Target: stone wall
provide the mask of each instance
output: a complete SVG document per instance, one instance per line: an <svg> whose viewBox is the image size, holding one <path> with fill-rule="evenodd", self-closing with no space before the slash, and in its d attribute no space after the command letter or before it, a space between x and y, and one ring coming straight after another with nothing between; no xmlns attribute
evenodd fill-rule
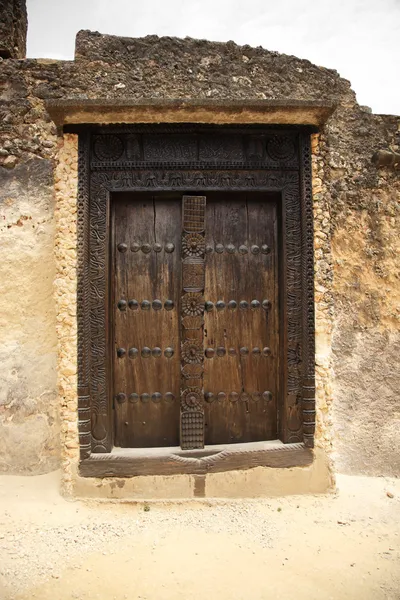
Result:
<svg viewBox="0 0 400 600"><path fill-rule="evenodd" d="M0 0L0 57L5 58L12 58L23 59L26 55L27 14L25 0Z"/></svg>
<svg viewBox="0 0 400 600"><path fill-rule="evenodd" d="M75 386L75 332L66 339L59 331L74 318L74 306L63 298L74 295L74 247L65 247L61 227L73 228L73 210L74 140L69 135L63 140L43 107L46 99L70 99L105 98L109 100L159 98L227 99L324 99L339 104L336 111L313 142L313 181L316 229L315 236L318 430L317 443L327 449L333 449L337 468L345 472L387 474L400 473L398 440L399 402L395 394L400 377L396 371L398 337L398 227L399 173L390 168L376 168L370 161L376 149L398 148L399 118L375 116L358 105L350 84L334 71L318 67L306 61L257 48L187 39L159 38L127 39L80 31L77 38L76 60L67 62L45 60L3 61L0 65L1 114L0 139L0 173L8 187L2 186L1 219L8 240L0 261L8 291L4 296L5 359L0 366L1 389L5 391L0 412L3 470L33 472L54 468L58 459L58 411L63 415L64 453L66 464L76 461L76 416L69 390ZM56 274L53 249L54 223L53 176L57 163L57 270L64 260L65 272ZM56 400L55 366L56 314L59 336L61 369L59 395ZM52 295L52 280L56 280L57 312ZM30 443L20 452L17 442L22 438ZM62 288L69 277L71 285Z"/></svg>

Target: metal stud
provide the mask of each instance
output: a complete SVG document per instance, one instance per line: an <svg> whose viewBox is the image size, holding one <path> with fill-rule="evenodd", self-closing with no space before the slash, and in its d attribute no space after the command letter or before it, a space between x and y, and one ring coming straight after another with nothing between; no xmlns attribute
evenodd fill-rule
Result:
<svg viewBox="0 0 400 600"><path fill-rule="evenodd" d="M218 253L222 253L224 252L224 248L223 244L217 244L215 247L215 251Z"/></svg>
<svg viewBox="0 0 400 600"><path fill-rule="evenodd" d="M154 403L159 403L161 401L162 397L161 393L157 392L156 392L152 394L151 399Z"/></svg>
<svg viewBox="0 0 400 600"><path fill-rule="evenodd" d="M261 246L261 252L264 254L269 254L271 251L270 247L267 245L265 244Z"/></svg>
<svg viewBox="0 0 400 600"><path fill-rule="evenodd" d="M127 244L123 243L119 243L121 244L118 244L117 248L119 252L124 253L127 251Z"/></svg>
<svg viewBox="0 0 400 600"><path fill-rule="evenodd" d="M214 357L214 354L215 352L213 348L207 348L205 351L205 356L210 359Z"/></svg>
<svg viewBox="0 0 400 600"><path fill-rule="evenodd" d="M230 348L229 348L228 352L230 356L235 356L236 354L236 348L232 347Z"/></svg>
<svg viewBox="0 0 400 600"><path fill-rule="evenodd" d="M216 352L217 356L222 357L226 355L226 349L223 347L217 347Z"/></svg>
<svg viewBox="0 0 400 600"><path fill-rule="evenodd" d="M244 356L248 355L249 351L250 350L246 347L241 347L240 349L240 353L243 357Z"/></svg>
<svg viewBox="0 0 400 600"><path fill-rule="evenodd" d="M239 248L239 253L243 255L247 254L248 252L248 247L244 245L240 245Z"/></svg>
<svg viewBox="0 0 400 600"><path fill-rule="evenodd" d="M233 254L235 251L235 246L232 244L228 244L226 247L226 251L231 254Z"/></svg>
<svg viewBox="0 0 400 600"><path fill-rule="evenodd" d="M157 358L161 356L162 355L162 351L161 348L157 347L155 347L152 349L152 353L153 357Z"/></svg>
<svg viewBox="0 0 400 600"><path fill-rule="evenodd" d="M159 252L161 252L162 248L161 244L157 243L156 242L153 246L153 250L158 253Z"/></svg>
<svg viewBox="0 0 400 600"><path fill-rule="evenodd" d="M133 393L129 395L128 400L131 403L137 403L139 400L139 395L137 393Z"/></svg>
<svg viewBox="0 0 400 600"><path fill-rule="evenodd" d="M232 393L231 391L229 398L231 402L237 402L239 398L239 394L237 392L233 391Z"/></svg>
<svg viewBox="0 0 400 600"><path fill-rule="evenodd" d="M240 396L241 401L244 402L248 402L250 400L250 396L249 395L247 392L242 392Z"/></svg>
<svg viewBox="0 0 400 600"><path fill-rule="evenodd" d="M131 247L131 251L134 252L138 252L140 249L140 244L136 242L135 242L133 243L132 243Z"/></svg>
<svg viewBox="0 0 400 600"><path fill-rule="evenodd" d="M235 300L231 300L230 302L229 300L227 307L228 305L228 309L233 310L235 310L237 307L237 302Z"/></svg>
<svg viewBox="0 0 400 600"><path fill-rule="evenodd" d="M118 358L121 358L125 356L126 352L127 351L123 348L118 348L117 350L117 354Z"/></svg>
<svg viewBox="0 0 400 600"><path fill-rule="evenodd" d="M253 355L259 356L261 353L261 351L259 347L254 347L252 351Z"/></svg>
<svg viewBox="0 0 400 600"><path fill-rule="evenodd" d="M205 308L206 312L211 312L213 310L214 306L214 304L212 302L208 301L205 304Z"/></svg>
<svg viewBox="0 0 400 600"><path fill-rule="evenodd" d="M251 251L254 255L258 255L260 252L260 247L256 245L252 245L254 246L251 246Z"/></svg>
<svg viewBox="0 0 400 600"><path fill-rule="evenodd" d="M268 310L271 308L271 302L268 300L263 300L262 305L263 309Z"/></svg>
<svg viewBox="0 0 400 600"><path fill-rule="evenodd" d="M264 356L269 356L271 355L271 351L269 347L264 347L262 352Z"/></svg>
<svg viewBox="0 0 400 600"><path fill-rule="evenodd" d="M260 308L260 302L257 300L253 300L251 303L251 307L252 309L256 309Z"/></svg>
<svg viewBox="0 0 400 600"><path fill-rule="evenodd" d="M150 310L151 305L149 301L145 300L143 300L141 304L141 309L144 310Z"/></svg>
<svg viewBox="0 0 400 600"><path fill-rule="evenodd" d="M145 393L141 394L141 400L143 403L147 403L150 399L150 395L148 393Z"/></svg>
<svg viewBox="0 0 400 600"><path fill-rule="evenodd" d="M167 392L164 397L166 402L173 402L175 399L175 395L170 392Z"/></svg>
<svg viewBox="0 0 400 600"><path fill-rule="evenodd" d="M152 304L152 308L155 310L161 310L162 308L162 302L160 300L156 299L157 300L153 300Z"/></svg>
<svg viewBox="0 0 400 600"><path fill-rule="evenodd" d="M116 399L119 404L121 404L125 402L126 400L126 394L124 393L119 393L116 395Z"/></svg>
<svg viewBox="0 0 400 600"><path fill-rule="evenodd" d="M127 306L127 302L124 300L119 300L117 306L120 311L125 311Z"/></svg>
<svg viewBox="0 0 400 600"><path fill-rule="evenodd" d="M213 251L213 247L211 245L207 245L205 249L206 254L211 254Z"/></svg>
<svg viewBox="0 0 400 600"><path fill-rule="evenodd" d="M151 349L148 347L143 347L141 354L143 358L147 358L151 356Z"/></svg>
<svg viewBox="0 0 400 600"><path fill-rule="evenodd" d="M262 395L263 399L266 401L272 401L272 393L269 391L265 391Z"/></svg>
<svg viewBox="0 0 400 600"><path fill-rule="evenodd" d="M261 398L261 393L259 392L254 392L253 394L252 392L252 397L255 402L258 402Z"/></svg>
<svg viewBox="0 0 400 600"><path fill-rule="evenodd" d="M247 301L240 301L239 307L244 310L248 308L248 306L249 306Z"/></svg>
<svg viewBox="0 0 400 600"><path fill-rule="evenodd" d="M217 310L223 310L225 307L225 302L221 301L217 301L215 305Z"/></svg>
<svg viewBox="0 0 400 600"><path fill-rule="evenodd" d="M208 392L206 393L205 394L205 400L209 403L213 402L215 398L214 399L214 394L212 392Z"/></svg>
<svg viewBox="0 0 400 600"><path fill-rule="evenodd" d="M165 246L165 251L168 253L172 253L174 251L175 247L176 246L172 243L167 243Z"/></svg>
<svg viewBox="0 0 400 600"><path fill-rule="evenodd" d="M173 348L169 347L167 347L164 352L165 357L170 358L174 355L174 351Z"/></svg>
<svg viewBox="0 0 400 600"><path fill-rule="evenodd" d="M130 359L136 359L138 356L139 352L137 348L133 347L131 349L130 347L128 354Z"/></svg>
<svg viewBox="0 0 400 600"><path fill-rule="evenodd" d="M129 300L128 305L131 310L138 310L139 308L139 303L138 301L133 299L134 300Z"/></svg>
<svg viewBox="0 0 400 600"><path fill-rule="evenodd" d="M144 243L143 245L142 243L141 249L143 253L147 254L151 252L151 248L150 244L146 243Z"/></svg>
<svg viewBox="0 0 400 600"><path fill-rule="evenodd" d="M166 300L164 304L164 306L165 310L169 311L173 309L174 307L174 302L171 300Z"/></svg>
<svg viewBox="0 0 400 600"><path fill-rule="evenodd" d="M219 392L217 397L220 402L225 400L226 398L226 394L223 392Z"/></svg>

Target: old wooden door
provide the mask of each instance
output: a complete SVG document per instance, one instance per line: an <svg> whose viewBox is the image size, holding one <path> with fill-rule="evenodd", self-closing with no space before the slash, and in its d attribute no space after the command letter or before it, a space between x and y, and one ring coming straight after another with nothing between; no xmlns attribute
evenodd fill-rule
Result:
<svg viewBox="0 0 400 600"><path fill-rule="evenodd" d="M209 444L233 443L275 439L277 435L277 400L279 393L279 367L278 198L267 194L210 193L205 197L188 196L183 199L179 195L115 194L112 201L111 272L112 323L113 341L112 380L115 414L115 445L127 447L178 446L194 448Z"/></svg>

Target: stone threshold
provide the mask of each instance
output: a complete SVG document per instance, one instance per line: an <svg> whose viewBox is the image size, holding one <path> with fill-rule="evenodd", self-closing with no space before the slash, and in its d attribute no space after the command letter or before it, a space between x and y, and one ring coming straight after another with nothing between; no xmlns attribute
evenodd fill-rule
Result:
<svg viewBox="0 0 400 600"><path fill-rule="evenodd" d="M48 100L45 104L47 110L54 123L59 126L83 124L140 123L194 123L239 124L305 125L318 127L324 124L336 108L335 104L327 100L264 99L222 100L204 99L200 100L182 99L142 99L138 100L126 99L81 99L71 98L59 100Z"/></svg>
<svg viewBox="0 0 400 600"><path fill-rule="evenodd" d="M81 461L79 467L79 474L84 477L131 477L147 475L167 475L186 474L197 475L238 470L245 470L257 467L285 468L309 466L313 461L313 451L302 443L284 444L279 440L220 445L211 445L199 450L183 450L179 447L149 448L115 448L109 453L93 454L88 458Z"/></svg>

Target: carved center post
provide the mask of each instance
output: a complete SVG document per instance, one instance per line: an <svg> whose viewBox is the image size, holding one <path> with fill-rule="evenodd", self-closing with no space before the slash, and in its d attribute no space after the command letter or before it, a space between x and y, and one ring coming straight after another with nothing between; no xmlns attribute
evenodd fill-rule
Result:
<svg viewBox="0 0 400 600"><path fill-rule="evenodd" d="M203 382L204 362L203 339L204 318L205 254L205 220L206 198L202 196L184 196L182 203L182 297L181 309L182 343L181 355L182 365L181 389L180 432L180 441L182 449L196 449L204 447L204 410L203 403L204 397Z"/></svg>

